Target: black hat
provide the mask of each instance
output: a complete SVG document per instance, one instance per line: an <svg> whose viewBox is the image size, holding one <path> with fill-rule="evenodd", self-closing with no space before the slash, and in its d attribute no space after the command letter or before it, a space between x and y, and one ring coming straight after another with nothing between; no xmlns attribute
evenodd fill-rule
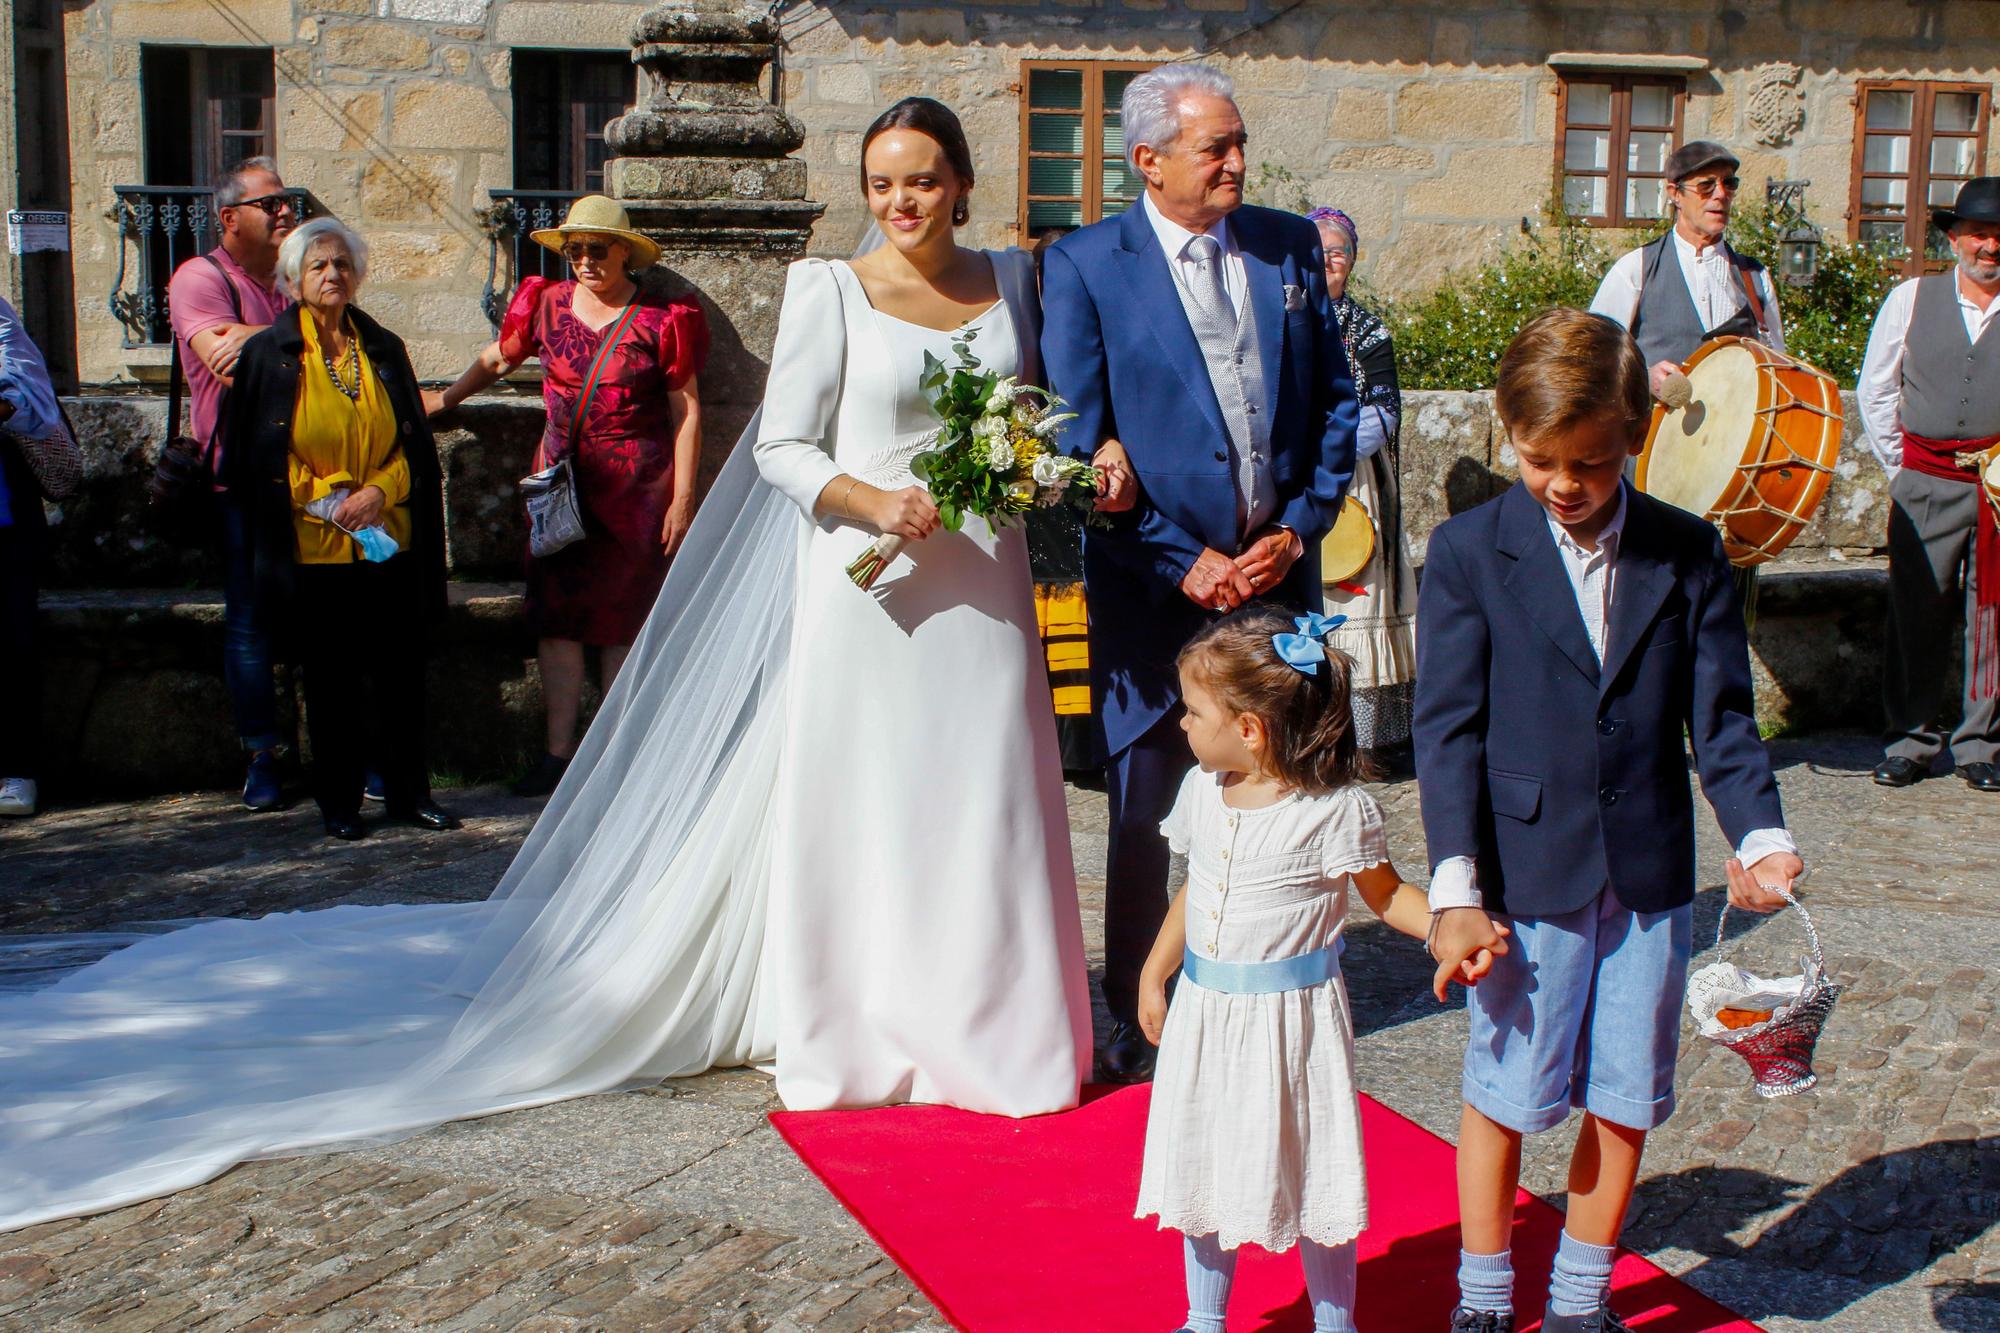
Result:
<svg viewBox="0 0 2000 1333"><path fill-rule="evenodd" d="M1949 208L1938 206L1931 208L1931 223L1942 231L1948 231L1958 221L2000 222L2000 177L1984 176L1968 180L1961 188L1954 205Z"/></svg>
<svg viewBox="0 0 2000 1333"><path fill-rule="evenodd" d="M1705 167L1725 162L1732 171L1741 165L1739 159L1721 144L1712 141L1696 140L1684 144L1671 155L1666 164L1666 180L1676 184Z"/></svg>

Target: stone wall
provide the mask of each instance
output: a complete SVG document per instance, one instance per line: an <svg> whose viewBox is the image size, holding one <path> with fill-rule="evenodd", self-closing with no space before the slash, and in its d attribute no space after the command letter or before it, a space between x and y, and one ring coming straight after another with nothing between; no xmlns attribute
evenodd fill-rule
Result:
<svg viewBox="0 0 2000 1333"><path fill-rule="evenodd" d="M67 401L85 451L86 479L80 494L62 507L52 543L49 585L62 588L181 587L217 583L210 554L163 542L146 528L144 486L164 430L164 402L157 395L91 395ZM449 566L455 578L474 581L518 578L526 539L517 486L545 420L538 397L475 397L437 425L444 476ZM1515 460L1493 415L1489 393L1414 390L1404 395L1406 418L1401 444L1406 529L1419 560L1432 527L1447 517L1491 498L1516 480ZM1847 395L1846 438L1831 487L1815 519L1783 557L1792 563L1872 555L1883 543L1888 509L1881 470L1861 437L1852 395ZM731 442L710 440L709 462L719 462Z"/></svg>
<svg viewBox="0 0 2000 1333"><path fill-rule="evenodd" d="M145 526L143 489L165 420L158 396L91 396L68 402L86 453L86 486L56 515L45 594L46 721L52 790L64 799L223 785L240 778L221 677L222 615L213 553L161 542ZM538 678L517 584L525 538L515 486L543 423L537 400L496 396L472 400L440 426L453 609L434 643L430 672L431 762L440 772L477 779L501 775L533 753L540 727ZM1812 526L1766 574L1753 644L1760 720L1770 728L1848 725L1874 716L1885 582L1877 552L1887 518L1880 470L1851 428L1833 487ZM1407 531L1419 562L1435 524L1498 494L1516 479L1513 456L1493 418L1490 394L1412 391L1401 446ZM286 732L294 735L298 713L292 681L281 671Z"/></svg>
<svg viewBox="0 0 2000 1333"><path fill-rule="evenodd" d="M288 184L310 190L326 208L368 237L373 271L362 303L406 340L423 377L453 378L493 335L479 301L487 275L489 246L478 216L493 189L513 186L511 52L515 47L623 51L644 3L553 0L243 0L223 6L204 0L90 0L67 11L78 340L85 382L130 380L142 365L164 366L164 357L122 348L121 327L104 306L119 264L117 229L107 218L115 185L145 183L143 133L174 133L174 126L142 126L139 70L142 44L273 47L278 160Z"/></svg>
<svg viewBox="0 0 2000 1333"><path fill-rule="evenodd" d="M1419 289L1487 252L1546 202L1553 183L1556 75L1547 62L1557 52L1612 52L1640 62L1665 52L1706 62L1690 76L1685 131L1736 145L1753 192L1764 175L1811 177L1810 208L1822 225L1844 232L1857 77L1994 80L2000 68L2000 26L1991 0L1933 0L1920 6L1871 2L1561 0L1532 7L1430 0L1388 6L1280 5L1271 0L974 0L959 7L905 0L833 4L808 0L785 8L779 97L810 128L808 196L833 205L814 242L824 255L850 252L866 220L854 186L862 130L885 104L911 92L939 96L963 113L981 175L967 240L985 246L1018 241L1021 60L1039 58L1138 61L1212 59L1236 76L1252 134L1251 159L1290 171L1314 199L1339 202L1363 229L1363 275L1388 291ZM489 251L477 217L491 189L512 186L510 63L515 47L621 50L644 0L193 0L86 0L67 9L76 291L82 376L88 383L127 380L164 356L127 350L105 305L118 265L112 186L144 181L139 69L141 44L268 45L276 51L278 154L284 174L370 238L375 271L363 303L409 341L420 375L452 377L491 333L479 306ZM1753 137L1749 95L1759 67L1775 60L1797 65L1801 126L1783 145L1765 148ZM1992 170L2000 170L2000 136L1990 136Z"/></svg>
<svg viewBox="0 0 2000 1333"><path fill-rule="evenodd" d="M1812 179L1807 203L1819 224L1845 235L1858 77L1994 81L2000 70L2000 22L1986 0L1948 0L1916 6L1849 0L1831 3L1546 3L1533 6L1422 0L1383 6L1281 5L1262 0L1123 0L1085 7L1070 0L948 5L877 3L808 3L786 10L784 99L813 132L804 152L812 171L810 194L831 206L817 237L822 253L846 253L866 221L855 188L861 133L881 106L912 92L940 97L960 111L976 149L979 173L970 238L983 245L1018 241L1021 60L1212 61L1234 76L1251 138L1248 161L1289 171L1312 201L1336 203L1355 217L1362 233L1362 275L1389 292L1420 290L1489 251L1547 204L1554 182L1557 74L1547 62L1557 53L1624 53L1610 63L1638 69L1668 56L1693 58L1704 67L1689 73L1683 138L1719 138L1738 150L1750 194L1768 177ZM1771 61L1797 65L1800 126L1779 146L1758 143L1749 101L1760 68ZM1989 170L2000 170L2000 136L1991 137Z"/></svg>

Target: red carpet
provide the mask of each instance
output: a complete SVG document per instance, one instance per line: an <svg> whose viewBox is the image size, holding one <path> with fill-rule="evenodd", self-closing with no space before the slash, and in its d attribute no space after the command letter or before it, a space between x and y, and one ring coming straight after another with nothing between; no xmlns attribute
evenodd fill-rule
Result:
<svg viewBox="0 0 2000 1333"><path fill-rule="evenodd" d="M774 1114L774 1127L956 1327L972 1333L1170 1333L1185 1315L1180 1236L1134 1218L1149 1088L1087 1089L1085 1104L1073 1112L1020 1121L936 1107ZM1439 1333L1453 1304L1458 1246L1452 1145L1364 1097L1372 1225L1362 1238L1358 1319L1366 1333ZM1756 1333L1756 1328L1635 1255L1625 1255L1614 1273L1615 1307L1638 1333ZM1246 1250L1230 1305L1232 1332L1310 1333L1311 1323L1296 1255L1277 1256ZM1521 1194L1515 1250L1523 1333L1539 1318L1560 1222L1558 1211Z"/></svg>

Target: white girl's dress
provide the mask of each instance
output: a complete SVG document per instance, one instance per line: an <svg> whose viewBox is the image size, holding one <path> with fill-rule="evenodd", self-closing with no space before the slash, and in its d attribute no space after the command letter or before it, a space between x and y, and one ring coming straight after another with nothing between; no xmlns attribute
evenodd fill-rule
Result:
<svg viewBox="0 0 2000 1333"><path fill-rule="evenodd" d="M1272 993L1227 993L1203 988L1183 975L1170 1005L1154 1080L1137 1213L1190 1236L1216 1234L1225 1249L1252 1242L1274 1253L1292 1249L1302 1237L1330 1247L1352 1240L1366 1227L1367 1208L1358 1095L1353 1080L1353 1035L1345 985L1338 975L1320 984ZM1238 810L1225 806L1218 775L1190 771L1162 828L1172 849L1189 857L1185 914L1188 951L1226 963L1266 963L1338 947L1352 873L1389 860L1380 807L1354 785L1325 796L1291 795L1264 809Z"/></svg>

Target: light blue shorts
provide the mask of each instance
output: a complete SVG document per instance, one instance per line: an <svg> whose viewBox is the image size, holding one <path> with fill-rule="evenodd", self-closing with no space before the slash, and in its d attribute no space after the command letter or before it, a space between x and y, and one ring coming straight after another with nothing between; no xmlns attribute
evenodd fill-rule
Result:
<svg viewBox="0 0 2000 1333"><path fill-rule="evenodd" d="M1508 919L1510 949L1469 994L1470 1033L1461 1084L1464 1101L1497 1123L1525 1134L1558 1126L1575 1106L1630 1129L1649 1130L1666 1121L1674 1108L1674 1075L1682 1004L1690 956L1692 905L1646 915L1625 909L1608 889L1590 905L1559 916Z"/></svg>

